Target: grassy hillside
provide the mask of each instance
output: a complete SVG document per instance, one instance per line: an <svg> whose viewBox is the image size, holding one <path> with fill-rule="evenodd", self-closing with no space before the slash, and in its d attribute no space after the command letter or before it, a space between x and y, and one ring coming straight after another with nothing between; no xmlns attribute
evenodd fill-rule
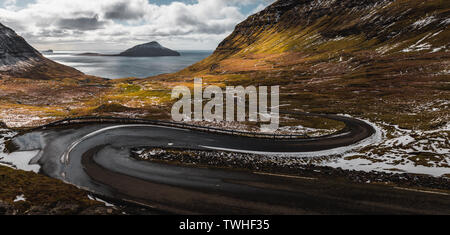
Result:
<svg viewBox="0 0 450 235"><path fill-rule="evenodd" d="M222 42L211 56L179 72L142 79L127 78L110 81L84 75L74 69L48 61L18 74L0 75L0 119L11 127L35 126L66 117L90 115L106 115L163 119L170 119L171 89L178 84L192 87L194 77L202 77L207 84L225 85L280 85L280 110L348 114L374 123L382 133L381 141L340 157L310 159L312 163L352 169L378 170L391 172L402 171L449 176L450 158L450 0L429 0L425 1L409 0L279 0L261 12L251 16L237 26L233 33ZM79 213L97 207L98 203L88 200L86 193L43 176L0 167L0 198L0 204L14 205L9 209L15 213L31 213L43 201L47 201L46 207L60 207L58 213ZM281 115L282 129L289 132L298 127L311 128L327 133L343 128L341 123L323 119ZM25 194L27 202L14 202L14 197ZM230 128L240 128L242 124L225 124Z"/></svg>
<svg viewBox="0 0 450 235"><path fill-rule="evenodd" d="M65 79L39 80L8 78L0 80L0 106L2 110L0 116L8 125L17 127L32 126L69 116L104 115L168 119L172 102L170 98L171 89L178 84L192 87L194 77L202 77L207 84L225 85L280 85L280 98L281 110L347 114L375 123L383 132L383 141L344 158L350 162L363 160L375 165L380 162L387 162L392 165L392 169L403 170L417 166L432 167L446 170L450 165L450 139L450 58L449 48L450 2L437 0L422 1L408 0L352 0L330 1L308 0L279 0L264 10L252 16L237 26L230 36L225 39L211 56L179 72L142 79L127 78L105 82L90 80ZM291 132L295 129L314 128L320 133L328 133L342 128L342 123L319 119L282 115L281 124L284 131ZM242 123L222 124L230 128L243 128Z"/></svg>
<svg viewBox="0 0 450 235"><path fill-rule="evenodd" d="M315 112L345 113L377 119L396 124L409 128L429 128L445 124L449 114L447 110L449 97L450 79L450 49L450 2L438 0L425 1L403 0L383 1L379 0L307 1L280 0L236 26L234 32L222 42L210 57L177 73L153 77L143 81L136 81L141 85L150 84L156 81L173 82L186 82L197 76L206 79L208 83L216 83L220 85L280 85L282 94L281 101L289 110L296 109Z"/></svg>
<svg viewBox="0 0 450 235"><path fill-rule="evenodd" d="M392 171L412 171L437 174L447 173L450 165L450 110L450 2L438 0L423 1L407 0L363 0L322 1L316 0L280 0L236 26L234 32L222 42L211 56L177 73L152 77L144 80L128 81L149 90L155 84L164 88L169 96L170 88L178 84L191 84L194 77L202 77L205 83L221 85L280 85L280 96L281 110L347 114L376 123L382 133L382 141L336 160L338 166L347 166L352 169L357 165L370 165L372 169L380 169ZM304 120L300 117L282 115L281 124L287 128L298 125L315 128L339 129L339 123L330 123L324 120Z"/></svg>
<svg viewBox="0 0 450 235"><path fill-rule="evenodd" d="M272 68L261 62L267 62L275 67L309 63L314 64L322 62L338 62L347 61L352 58L353 63L365 64L364 58L400 56L409 57L419 56L425 53L439 53L438 56L444 56L449 46L450 2L438 0L425 1L403 0L390 1L372 0L358 1L354 0L332 1L298 1L280 0L259 13L252 16L238 25L233 33L222 42L212 56L201 62L188 68L183 72L201 72L206 73L239 71L238 68L230 68L226 66L231 63L230 59L243 60L252 64L255 70ZM291 57L282 59L287 53Z"/></svg>

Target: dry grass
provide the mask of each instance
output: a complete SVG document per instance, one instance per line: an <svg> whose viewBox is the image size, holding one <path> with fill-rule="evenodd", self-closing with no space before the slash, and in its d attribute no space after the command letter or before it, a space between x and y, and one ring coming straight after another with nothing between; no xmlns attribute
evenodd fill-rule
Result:
<svg viewBox="0 0 450 235"><path fill-rule="evenodd" d="M77 204L76 208L69 209L64 213L71 214L76 214L90 207L102 205L101 203L94 201L88 199L88 193L73 186L63 183L58 180L34 173L11 169L6 167L0 166L0 200L14 206L20 215L34 206L44 206L48 208L53 208L58 204L68 203L69 204ZM24 201L13 202L17 195L23 195L27 199Z"/></svg>

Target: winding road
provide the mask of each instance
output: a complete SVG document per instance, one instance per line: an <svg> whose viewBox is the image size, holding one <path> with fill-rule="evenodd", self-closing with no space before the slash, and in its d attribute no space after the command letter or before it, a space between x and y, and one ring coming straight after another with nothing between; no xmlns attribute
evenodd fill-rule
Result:
<svg viewBox="0 0 450 235"><path fill-rule="evenodd" d="M390 186L370 184L353 184L328 177L312 178L221 169L198 168L140 161L130 157L130 149L137 147L165 147L200 150L221 150L267 154L314 156L317 152L335 153L368 140L375 135L375 129L366 122L348 117L324 114L319 116L344 122L346 126L343 130L331 135L304 139L283 139L253 138L223 134L202 132L187 129L143 124L118 125L114 124L100 124L78 125L38 130L15 137L13 141L21 151L34 150L41 150L33 161L41 166L42 173L99 194L141 204L159 211L182 214L375 214L391 213L406 214L428 213L433 214L450 213L450 195L404 190Z"/></svg>

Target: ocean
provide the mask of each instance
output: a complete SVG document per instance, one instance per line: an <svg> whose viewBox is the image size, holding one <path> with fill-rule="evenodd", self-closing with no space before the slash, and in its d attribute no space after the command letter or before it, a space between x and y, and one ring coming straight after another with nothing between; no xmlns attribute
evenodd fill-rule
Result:
<svg viewBox="0 0 450 235"><path fill-rule="evenodd" d="M44 56L59 63L75 68L86 74L105 78L114 79L130 77L143 78L160 74L177 72L207 57L212 54L212 51L179 51L182 55L178 57L129 57L107 56L79 56L76 54L86 53L86 51L55 51L52 53L43 53ZM95 51L95 53L110 54L117 54L121 52L117 51Z"/></svg>

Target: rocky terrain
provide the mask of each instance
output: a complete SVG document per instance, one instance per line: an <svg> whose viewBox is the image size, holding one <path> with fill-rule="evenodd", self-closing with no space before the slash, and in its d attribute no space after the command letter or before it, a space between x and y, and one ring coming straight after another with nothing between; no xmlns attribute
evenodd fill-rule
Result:
<svg viewBox="0 0 450 235"><path fill-rule="evenodd" d="M66 117L90 115L106 115L160 119L168 119L172 101L170 97L171 88L177 85L191 86L194 77L202 77L205 83L221 86L234 85L280 85L280 111L296 111L345 114L368 121L377 128L379 140L360 149L330 158L317 158L314 162L292 161L294 166L307 168L307 172L324 171L350 178L357 182L376 181L400 182L406 185L411 181L420 186L438 185L437 188L447 188L450 175L450 2L438 0L421 1L411 0L329 0L280 0L237 25L233 33L222 42L210 57L179 72L142 79L127 78L111 81L91 77L46 59L10 29L0 24L0 118L10 127L22 128L35 126ZM165 153L156 159L177 162L182 158L189 163L203 163L207 161L214 165L223 164L238 168L241 164L233 159L243 159L244 165L278 169L288 174L293 171L276 165L280 160L267 159L259 166L244 156L232 156L224 160L208 154L196 153L201 159ZM343 124L325 120L281 115L282 130L300 132L307 130L322 133L340 129ZM157 43L149 43L127 50L123 56L151 56L154 49L169 53ZM17 191L2 200L11 204L17 195L21 195L24 191ZM0 168L6 177L12 174L8 168ZM419 176L416 174L431 175L439 177ZM241 129L252 129L244 126L237 126ZM225 124L207 123L212 126ZM230 124L225 128L237 128ZM255 123L240 124L251 126Z"/></svg>
<svg viewBox="0 0 450 235"><path fill-rule="evenodd" d="M132 82L142 87L150 86L156 81L167 83L191 83L194 77L202 77L204 82L221 86L234 85L280 85L281 111L298 111L346 114L369 121L379 128L380 139L377 143L355 152L348 153L338 159L323 162L330 166L351 169L424 173L438 176L450 173L450 142L449 138L450 108L450 49L450 3L437 0L424 1L404 0L372 0L358 1L354 0L332 1L310 0L301 1L280 0L237 25L234 31L222 42L211 56L177 73L153 77ZM303 118L281 115L282 128L289 129L294 128L339 129L336 124L324 126L327 121L300 120Z"/></svg>
<svg viewBox="0 0 450 235"><path fill-rule="evenodd" d="M435 177L424 175L418 175L405 173L401 174L397 174L380 172L367 172L351 170L345 170L341 168L337 168L315 165L314 163L318 159L290 157L283 157L260 155L214 151L196 151L192 150L186 151L182 151L175 149L147 148L138 148L131 151L131 156L138 160L145 161L184 165L199 167L214 168L239 170L255 172L263 172L277 174L298 175L304 177L309 177L320 176L345 178L350 181L358 183L374 183L393 184L399 186L430 188L446 190L450 190L450 178L444 177Z"/></svg>
<svg viewBox="0 0 450 235"><path fill-rule="evenodd" d="M234 32L221 43L211 57L187 69L189 71L195 71L224 72L229 73L243 71L281 69L288 66L295 71L305 70L302 64L312 65L320 63L324 63L336 69L325 71L319 66L316 72L331 75L345 72L354 74L362 69L370 68L370 59L391 57L400 58L409 58L428 53L434 53L441 58L445 58L449 45L448 37L449 13L450 4L434 0L423 2L409 0L405 1L387 0L369 0L359 1L351 0L335 1L309 0L305 1L285 0L280 0L236 26ZM253 64L255 68L245 65L246 69L231 66L231 58ZM271 55L270 58L258 58L258 55ZM439 66L444 69L449 64L445 63ZM374 70L372 76L376 75L381 70ZM281 53L287 59L280 60ZM401 68L393 67L392 70Z"/></svg>
<svg viewBox="0 0 450 235"><path fill-rule="evenodd" d="M2 118L9 126L19 127L39 125L60 118L95 114L163 119L170 118L169 112L173 101L170 97L171 88L177 85L192 85L193 77L202 77L205 83L221 86L232 85L280 85L281 110L346 114L372 122L380 131L380 141L357 152L347 154L340 159L326 164L348 168L371 166L379 170L409 171L415 169L421 173L439 175L448 174L450 148L449 133L450 102L449 81L449 17L450 7L447 2L432 0L424 2L407 0L325 1L312 0L304 1L280 0L236 26L234 32L222 42L210 57L177 73L157 76L144 79L121 79L112 81L79 83L68 80L61 82L56 79L49 81L8 78L0 81ZM328 133L340 129L343 124L327 120L281 115L281 131ZM208 125L230 128L249 129L255 123L244 123L237 125L218 123L208 123ZM155 43L149 43L147 48L160 47Z"/></svg>
<svg viewBox="0 0 450 235"><path fill-rule="evenodd" d="M372 166L376 170L407 171L414 169L419 173L438 175L448 174L450 149L449 132L450 103L449 80L449 17L450 7L447 2L434 0L424 2L408 0L324 1L315 0L301 1L280 0L236 26L234 32L222 42L210 57L177 73L157 76L144 79L122 79L111 81L99 81L80 76L85 82L75 81L58 77L51 80L32 80L9 76L1 80L0 117L10 126L19 127L39 125L60 118L95 114L163 119L170 118L169 111L173 101L170 97L171 88L177 85L192 85L193 77L202 77L205 83L221 86L232 85L280 85L281 110L346 114L369 121L378 127L380 134L380 141L357 152L348 153L340 159L326 164L348 168ZM285 131L328 133L341 128L342 124L325 120L281 115L281 129ZM27 47L22 38L21 44L32 54L24 53L24 57L40 58L39 53ZM204 124L243 129L249 128L219 123ZM156 43L150 43L140 47L152 49L161 47ZM43 75L38 67L34 67L32 77ZM5 35L17 35L8 29L3 31ZM255 123L244 123L251 126Z"/></svg>
<svg viewBox="0 0 450 235"><path fill-rule="evenodd" d="M28 44L23 38L19 36L12 30L0 24L0 40L1 38L0 64L2 71L6 71L10 68L15 67L13 66L23 64L24 66L29 65L42 59L41 54Z"/></svg>
<svg viewBox="0 0 450 235"><path fill-rule="evenodd" d="M27 43L23 38L18 35L11 29L0 23L0 76L8 76L28 78L39 79L51 79L76 78L78 79L84 76L84 74L73 68L59 64L46 58L39 52Z"/></svg>

